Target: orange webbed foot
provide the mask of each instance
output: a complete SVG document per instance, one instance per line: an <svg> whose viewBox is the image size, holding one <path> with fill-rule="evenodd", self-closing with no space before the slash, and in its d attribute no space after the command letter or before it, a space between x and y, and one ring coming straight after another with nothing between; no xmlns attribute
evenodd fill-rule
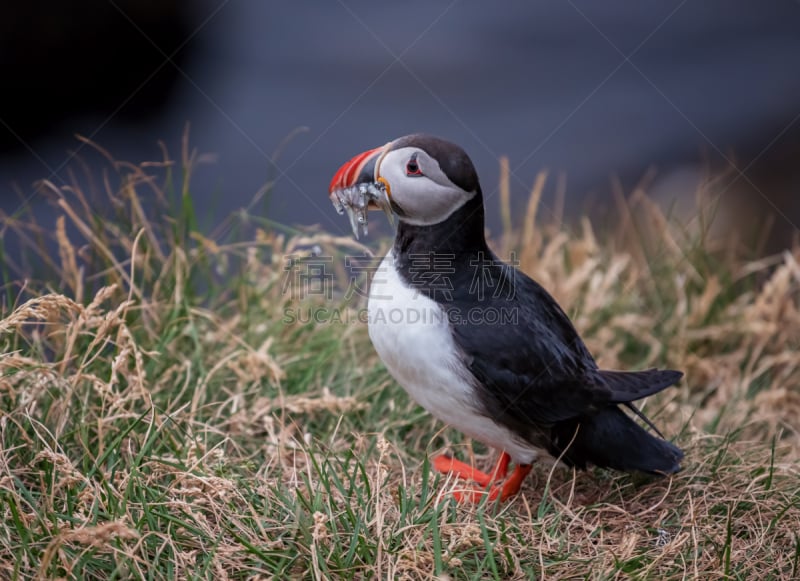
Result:
<svg viewBox="0 0 800 581"><path fill-rule="evenodd" d="M471 481L479 485L471 490L465 491L455 491L454 496L459 501L480 502L487 494L490 501L499 498L504 501L518 492L524 479L531 470L531 465L517 465L510 476L501 484L495 485L497 481L505 479L508 472L510 457L507 453L503 452L491 473L484 473L465 463L446 455L437 456L433 460L434 469L444 474L452 473L463 479Z"/></svg>
<svg viewBox="0 0 800 581"><path fill-rule="evenodd" d="M484 487L488 486L497 478L501 479L505 477L507 469L507 461L501 473L497 473L499 468L503 468L499 462L492 474L488 474L477 469L472 466L447 455L439 455L433 459L433 468L439 472L445 474L454 474L462 479L470 481ZM503 455L500 459L503 460Z"/></svg>

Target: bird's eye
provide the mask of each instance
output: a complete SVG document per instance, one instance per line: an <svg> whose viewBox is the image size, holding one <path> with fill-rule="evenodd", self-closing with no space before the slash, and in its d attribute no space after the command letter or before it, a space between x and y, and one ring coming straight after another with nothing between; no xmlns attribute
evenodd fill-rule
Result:
<svg viewBox="0 0 800 581"><path fill-rule="evenodd" d="M423 175L418 163L416 157L412 157L407 163L406 168L406 172L407 176L417 177Z"/></svg>

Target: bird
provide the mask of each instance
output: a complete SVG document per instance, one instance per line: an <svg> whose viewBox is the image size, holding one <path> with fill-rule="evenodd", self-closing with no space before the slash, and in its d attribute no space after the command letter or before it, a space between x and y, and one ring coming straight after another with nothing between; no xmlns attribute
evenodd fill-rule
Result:
<svg viewBox="0 0 800 581"><path fill-rule="evenodd" d="M432 468L470 482L463 492L454 493L459 500L478 502L483 498L506 500L518 493L536 458L549 455L569 467L584 469L591 465L621 471L667 476L680 471L683 451L664 437L634 403L681 381L682 371L663 369L625 371L600 369L566 313L546 289L520 270L498 258L490 249L485 234L483 194L474 165L462 147L438 137L418 133L402 137L353 157L336 172L328 188L331 198L356 186L379 185L382 199L369 199L370 209L382 207L398 218L393 244L372 276L367 303L368 333L375 350L391 375L417 403L438 419L501 453L493 469L486 473L445 453L432 458ZM634 420L635 414L653 433Z"/></svg>

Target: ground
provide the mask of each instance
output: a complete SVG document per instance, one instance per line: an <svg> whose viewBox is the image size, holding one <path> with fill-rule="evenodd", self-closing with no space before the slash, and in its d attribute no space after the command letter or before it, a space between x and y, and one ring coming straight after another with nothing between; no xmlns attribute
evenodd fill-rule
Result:
<svg viewBox="0 0 800 581"><path fill-rule="evenodd" d="M23 215L5 219L5 233L28 234L30 262L44 265L34 277L14 278L24 261L4 260L3 309L0 325L0 511L0 576L13 579L206 578L225 579L342 578L347 579L798 578L800 563L800 356L800 249L757 260L715 245L702 227L678 227L653 207L643 229L628 221L612 235L597 236L588 218L576 229L542 218L536 188L520 223L491 238L499 256L510 257L554 294L573 319L602 366L612 368L672 367L687 373L681 384L647 401L644 408L666 435L687 451L683 470L672 478L654 479L594 469L581 473L547 462L538 463L519 495L507 503L458 504L451 496L463 483L431 471L430 457L444 450L486 469L496 455L431 418L396 385L372 350L361 314L363 279L353 286L343 258L381 252L389 241L370 240L368 247L315 230L281 230L247 213L233 215L211 233L197 226L188 181L175 187L172 169L123 165L107 186L120 212L119 220L95 220L84 191L58 191L63 216L54 227L41 228ZM156 187L164 201L151 212L141 196ZM501 196L501 209L508 217L508 191Z"/></svg>

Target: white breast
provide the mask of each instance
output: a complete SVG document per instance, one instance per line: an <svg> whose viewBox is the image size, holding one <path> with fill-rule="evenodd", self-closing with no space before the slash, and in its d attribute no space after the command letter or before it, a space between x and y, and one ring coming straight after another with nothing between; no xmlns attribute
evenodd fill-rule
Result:
<svg viewBox="0 0 800 581"><path fill-rule="evenodd" d="M394 259L391 252L382 262L371 283L368 306L369 334L375 349L393 377L415 400L433 415L473 438L495 448L508 452L517 463L531 463L537 455L536 449L519 440L513 433L477 412L478 404L468 371L462 361L443 310L437 303L405 284L394 267Z"/></svg>

